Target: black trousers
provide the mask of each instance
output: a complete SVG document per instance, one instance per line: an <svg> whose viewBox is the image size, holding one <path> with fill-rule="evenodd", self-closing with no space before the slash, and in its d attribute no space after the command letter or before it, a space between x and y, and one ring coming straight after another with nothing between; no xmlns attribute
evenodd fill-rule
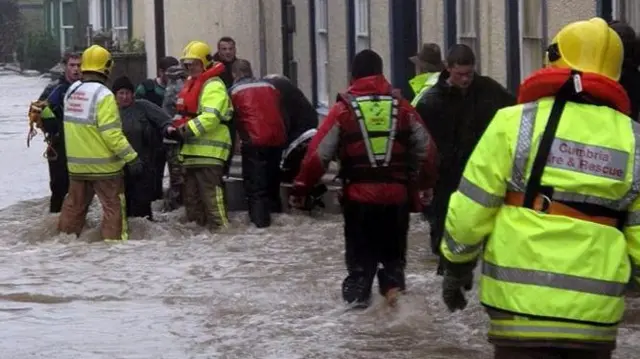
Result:
<svg viewBox="0 0 640 359"><path fill-rule="evenodd" d="M345 258L348 275L342 283L342 297L348 303L367 306L370 300L373 282L377 274L380 293L383 295L392 288L405 289L405 275L407 243L407 237L409 225L409 205L388 205L368 204L345 200L343 206L345 245L346 249Z"/></svg>
<svg viewBox="0 0 640 359"><path fill-rule="evenodd" d="M595 350L575 349L553 348L534 348L517 347L495 346L494 359L612 359L612 350Z"/></svg>
<svg viewBox="0 0 640 359"><path fill-rule="evenodd" d="M260 228L268 227L271 223L271 213L277 212L281 212L280 185L280 172L279 165L282 152L282 148L258 147L243 144L242 149L242 169L244 188L249 210L250 221Z"/></svg>
<svg viewBox="0 0 640 359"><path fill-rule="evenodd" d="M151 204L155 199L155 189L153 185L157 178L154 171L150 168L140 176L134 177L125 170L125 189L126 211L127 217L146 217L151 220L153 219L152 214Z"/></svg>
<svg viewBox="0 0 640 359"><path fill-rule="evenodd" d="M164 146L161 146L156 152L154 159L155 169L155 176L154 189L155 187L154 199L162 199L164 195L163 190L163 182L165 170L165 166L167 161L166 150Z"/></svg>
<svg viewBox="0 0 640 359"><path fill-rule="evenodd" d="M64 199L68 191L69 185L69 176L67 166L67 162L64 146L55 146L54 149L57 155L57 158L48 161L51 197L50 198L50 213L60 213ZM48 154L50 156L55 155L50 150Z"/></svg>

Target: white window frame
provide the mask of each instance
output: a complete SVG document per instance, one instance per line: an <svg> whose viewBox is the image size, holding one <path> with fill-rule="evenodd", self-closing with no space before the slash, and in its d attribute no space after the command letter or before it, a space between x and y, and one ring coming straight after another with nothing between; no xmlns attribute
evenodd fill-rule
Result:
<svg viewBox="0 0 640 359"><path fill-rule="evenodd" d="M547 21L545 14L546 12L544 8L546 5L546 0L518 0L520 9L518 19L519 32L520 36L519 40L520 54L520 76L522 80L529 76L533 72L538 70L544 66L545 45L544 32ZM530 18L534 15L527 12L533 9L539 12L537 18L537 28L532 31L535 33L526 33L525 24L526 17ZM539 6L529 8L525 6L525 1L530 4L537 2Z"/></svg>
<svg viewBox="0 0 640 359"><path fill-rule="evenodd" d="M119 45L123 45L130 41L128 27L130 14L128 12L129 7L128 4L128 0L111 0L112 33L112 37L113 41Z"/></svg>
<svg viewBox="0 0 640 359"><path fill-rule="evenodd" d="M481 72L480 49L480 21L479 13L480 9L478 0L457 0L457 36L459 43L467 45L473 50L476 61L476 65L475 67L477 72ZM465 20L471 21L469 24L464 24ZM465 19L465 14L469 18Z"/></svg>
<svg viewBox="0 0 640 359"><path fill-rule="evenodd" d="M328 4L328 0L314 0L316 17L315 21L316 61L316 88L318 107L329 108L329 57Z"/></svg>
<svg viewBox="0 0 640 359"><path fill-rule="evenodd" d="M60 34L60 49L63 54L67 50L66 37L66 32L69 31L74 32L74 25L65 25L64 20L64 4L70 3L73 4L73 0L63 0L59 2L59 6Z"/></svg>
<svg viewBox="0 0 640 359"><path fill-rule="evenodd" d="M631 26L636 32L640 31L640 1L636 0L612 0L612 15L614 20L619 20L624 22Z"/></svg>
<svg viewBox="0 0 640 359"><path fill-rule="evenodd" d="M354 23L355 27L354 31L355 41L355 53L371 48L370 33L370 0L355 0L354 3L355 7L354 12Z"/></svg>

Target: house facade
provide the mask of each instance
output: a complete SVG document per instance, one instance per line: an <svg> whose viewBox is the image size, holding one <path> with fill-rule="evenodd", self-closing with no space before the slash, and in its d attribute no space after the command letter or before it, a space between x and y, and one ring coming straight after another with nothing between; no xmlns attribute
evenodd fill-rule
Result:
<svg viewBox="0 0 640 359"><path fill-rule="evenodd" d="M155 53L161 52L178 57L184 47L190 40L204 40L214 47L221 36L232 36L237 42L238 56L250 60L257 74L283 73L293 79L323 114L335 100L336 94L348 85L350 62L356 52L368 48L378 51L385 63L385 73L395 86L409 92L407 81L413 76L413 66L408 60L423 42L437 42L445 52L454 43L466 43L474 49L478 60L477 69L481 74L490 76L514 91L523 78L542 66L545 50L552 37L561 27L570 22L600 16L606 19L623 19L640 31L640 1L634 0L348 0L340 1L318 0L255 0L256 6L249 7L242 2L142 0L145 23L144 32L148 63L155 64ZM163 7L163 36L157 36L156 15L159 5Z"/></svg>

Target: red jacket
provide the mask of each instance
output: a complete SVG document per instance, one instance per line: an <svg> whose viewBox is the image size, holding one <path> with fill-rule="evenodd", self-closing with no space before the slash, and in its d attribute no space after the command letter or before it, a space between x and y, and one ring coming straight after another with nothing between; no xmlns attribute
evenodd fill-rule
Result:
<svg viewBox="0 0 640 359"><path fill-rule="evenodd" d="M408 161L407 165L416 169L420 173L411 173L411 180L408 186L400 183L364 183L360 182L351 184L345 189L345 198L362 203L387 204L401 204L415 200L416 187L422 190L432 188L435 183L437 170L437 150L435 144L422 120L407 100L401 99L399 106L398 121L407 121L410 128L410 139L407 144L407 151L415 163ZM338 154L339 159L344 159L346 155L346 150L341 144L342 134L341 126L348 121L356 121L352 112L344 102L338 101L331 109L329 113L318 128L318 132L312 140L307 153L303 161L301 170L294 181L293 195L304 195L320 180L329 164ZM392 88L383 75L360 78L353 83L346 92L355 96L378 95L391 95ZM414 190L410 195L408 189Z"/></svg>
<svg viewBox="0 0 640 359"><path fill-rule="evenodd" d="M273 85L264 81L252 79L239 80L230 90L234 111L234 116L241 139L254 146L275 147L280 147L285 145L286 141L286 130L280 107L280 94Z"/></svg>

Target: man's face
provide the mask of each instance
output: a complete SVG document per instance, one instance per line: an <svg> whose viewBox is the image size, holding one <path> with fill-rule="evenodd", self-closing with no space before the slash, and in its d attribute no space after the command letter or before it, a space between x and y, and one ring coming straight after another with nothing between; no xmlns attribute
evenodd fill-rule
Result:
<svg viewBox="0 0 640 359"><path fill-rule="evenodd" d="M183 65L187 71L189 75L189 76L196 77L203 73L204 72L204 68L202 62L198 60L190 60L183 62Z"/></svg>
<svg viewBox="0 0 640 359"><path fill-rule="evenodd" d="M158 71L158 77L160 80L162 84L166 84L168 80L168 77L165 70L159 68Z"/></svg>
<svg viewBox="0 0 640 359"><path fill-rule="evenodd" d="M450 84L454 86L462 89L466 89L470 86L472 82L474 77L475 67L474 65L455 65L448 68L450 75L448 80Z"/></svg>
<svg viewBox="0 0 640 359"><path fill-rule="evenodd" d="M236 56L236 48L234 43L229 41L223 41L218 44L218 52L221 58L225 61L230 62L234 60Z"/></svg>
<svg viewBox="0 0 640 359"><path fill-rule="evenodd" d="M125 108L129 106L133 103L133 93L131 90L127 89L121 89L116 92L116 99L118 104L120 108Z"/></svg>
<svg viewBox="0 0 640 359"><path fill-rule="evenodd" d="M80 67L81 59L79 58L69 58L65 67L65 76L69 82L74 82L80 79L81 77Z"/></svg>

